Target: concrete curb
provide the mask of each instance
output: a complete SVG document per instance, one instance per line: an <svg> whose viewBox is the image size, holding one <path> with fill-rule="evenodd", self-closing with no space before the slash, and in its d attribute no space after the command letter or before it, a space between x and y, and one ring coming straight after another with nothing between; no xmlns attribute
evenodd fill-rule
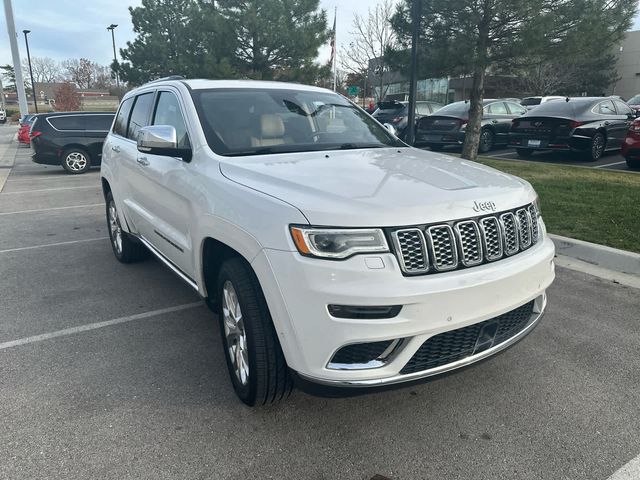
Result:
<svg viewBox="0 0 640 480"><path fill-rule="evenodd" d="M597 244L552 234L548 235L554 242L557 254L573 258L610 270L626 274L640 276L640 254L617 249Z"/></svg>
<svg viewBox="0 0 640 480"><path fill-rule="evenodd" d="M11 168L0 168L0 193L1 193L4 187L6 181L8 177L11 172Z"/></svg>

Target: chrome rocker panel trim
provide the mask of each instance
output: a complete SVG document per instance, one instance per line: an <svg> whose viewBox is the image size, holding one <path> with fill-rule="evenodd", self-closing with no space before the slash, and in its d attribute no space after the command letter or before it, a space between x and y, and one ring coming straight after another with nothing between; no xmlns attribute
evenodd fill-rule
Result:
<svg viewBox="0 0 640 480"><path fill-rule="evenodd" d="M540 312L535 312L531 317L526 327L520 332L504 342L494 346L478 354L470 356L455 362L430 369L403 375L396 375L391 377L378 379L352 380L334 380L322 379L297 373L301 378L310 382L321 385L336 387L358 388L377 387L403 383L422 379L441 374L470 365L496 354L506 349L521 340L535 328L544 315L546 308L546 295Z"/></svg>
<svg viewBox="0 0 640 480"><path fill-rule="evenodd" d="M162 263L172 271L188 285L194 289L197 293L199 291L197 283L192 279L185 274L160 252L148 241L144 237L140 236L136 236L137 239Z"/></svg>

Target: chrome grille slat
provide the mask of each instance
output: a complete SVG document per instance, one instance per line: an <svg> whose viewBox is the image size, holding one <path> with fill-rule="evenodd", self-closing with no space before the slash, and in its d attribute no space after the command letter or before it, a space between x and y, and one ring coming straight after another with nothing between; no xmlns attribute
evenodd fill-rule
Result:
<svg viewBox="0 0 640 480"><path fill-rule="evenodd" d="M460 248L461 260L464 265L468 267L480 264L483 260L483 252L482 243L480 235L480 230L477 223L473 220L469 220L456 223L455 230Z"/></svg>
<svg viewBox="0 0 640 480"><path fill-rule="evenodd" d="M532 241L531 238L531 223L530 218L526 210L524 208L516 211L516 221L518 228L518 233L520 245L520 249L525 249L531 246Z"/></svg>
<svg viewBox="0 0 640 480"><path fill-rule="evenodd" d="M485 247L485 258L489 261L493 261L502 258L503 254L503 243L499 220L495 217L487 217L482 219L481 219L479 223L483 238Z"/></svg>
<svg viewBox="0 0 640 480"><path fill-rule="evenodd" d="M487 262L492 262L516 254L529 248L540 240L540 231L536 206L532 203L517 209L497 213L493 215L432 225L427 225L398 229L390 232L401 269L405 274L414 275L442 272L471 267Z"/></svg>
<svg viewBox="0 0 640 480"><path fill-rule="evenodd" d="M400 259L402 269L407 273L424 273L428 271L428 259L426 245L423 233L419 228L412 228L395 231L393 234L393 240L398 250L401 254Z"/></svg>
<svg viewBox="0 0 640 480"><path fill-rule="evenodd" d="M455 269L458 265L458 257L454 233L451 227L446 224L427 227L427 237L431 250L431 257L433 261L433 267L438 271L446 271Z"/></svg>
<svg viewBox="0 0 640 480"><path fill-rule="evenodd" d="M536 243L539 237L538 214L535 204L531 203L527 209L530 217L531 223L532 243Z"/></svg>
<svg viewBox="0 0 640 480"><path fill-rule="evenodd" d="M519 252L519 246L517 226L514 213L508 212L500 215L500 219L505 245L505 253L509 256Z"/></svg>

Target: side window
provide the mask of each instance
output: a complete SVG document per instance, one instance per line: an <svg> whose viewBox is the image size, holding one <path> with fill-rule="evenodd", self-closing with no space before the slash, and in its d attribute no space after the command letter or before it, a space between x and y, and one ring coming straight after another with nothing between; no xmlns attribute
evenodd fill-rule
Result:
<svg viewBox="0 0 640 480"><path fill-rule="evenodd" d="M600 114L607 115L616 115L616 113L615 109L611 100L606 100L608 101L601 102L596 108L596 112Z"/></svg>
<svg viewBox="0 0 640 480"><path fill-rule="evenodd" d="M517 115L521 115L527 112L527 110L521 106L515 103L511 102L507 102L506 104L511 113L512 114Z"/></svg>
<svg viewBox="0 0 640 480"><path fill-rule="evenodd" d="M85 130L90 131L96 131L107 132L110 128L113 121L114 115L102 114L104 115L85 115Z"/></svg>
<svg viewBox="0 0 640 480"><path fill-rule="evenodd" d="M65 131L81 131L85 130L84 119L82 116L74 115L68 116L52 117L47 120L56 130Z"/></svg>
<svg viewBox="0 0 640 480"><path fill-rule="evenodd" d="M133 102L133 98L128 98L122 102L115 121L113 128L113 132L123 137L126 137L127 131L127 127L128 119L131 109Z"/></svg>
<svg viewBox="0 0 640 480"><path fill-rule="evenodd" d="M188 148L190 144L189 142L185 120L184 120L177 97L173 93L164 91L159 93L152 125L166 125L173 126L176 130L179 148Z"/></svg>
<svg viewBox="0 0 640 480"><path fill-rule="evenodd" d="M614 103L618 113L618 115L633 115L633 112L629 106L623 102L618 100L614 100Z"/></svg>
<svg viewBox="0 0 640 480"><path fill-rule="evenodd" d="M136 141L139 130L143 127L148 125L148 121L153 99L153 93L150 92L137 96L131 114L127 134L127 138Z"/></svg>
<svg viewBox="0 0 640 480"><path fill-rule="evenodd" d="M508 113L507 109L504 103L502 102L498 102L487 105L486 110L487 113L496 115L507 115Z"/></svg>

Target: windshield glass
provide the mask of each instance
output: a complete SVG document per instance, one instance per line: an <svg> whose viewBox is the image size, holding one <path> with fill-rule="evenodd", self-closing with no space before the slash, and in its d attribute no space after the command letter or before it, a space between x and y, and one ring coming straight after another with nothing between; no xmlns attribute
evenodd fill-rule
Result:
<svg viewBox="0 0 640 480"><path fill-rule="evenodd" d="M540 105L541 103L541 97L529 97L531 98L526 98L521 101L521 105L526 106Z"/></svg>
<svg viewBox="0 0 640 480"><path fill-rule="evenodd" d="M636 95L629 99L626 103L632 105L639 105L640 103L640 94L638 95Z"/></svg>
<svg viewBox="0 0 640 480"><path fill-rule="evenodd" d="M467 115L470 107L470 104L467 102L456 102L445 106L438 110L437 113L439 115L447 115L454 116L463 115Z"/></svg>
<svg viewBox="0 0 640 480"><path fill-rule="evenodd" d="M311 91L280 89L242 89L229 89L193 90L192 95L208 142L213 151L221 155L236 156L342 149L372 148L404 145L368 115L337 94Z"/></svg>

